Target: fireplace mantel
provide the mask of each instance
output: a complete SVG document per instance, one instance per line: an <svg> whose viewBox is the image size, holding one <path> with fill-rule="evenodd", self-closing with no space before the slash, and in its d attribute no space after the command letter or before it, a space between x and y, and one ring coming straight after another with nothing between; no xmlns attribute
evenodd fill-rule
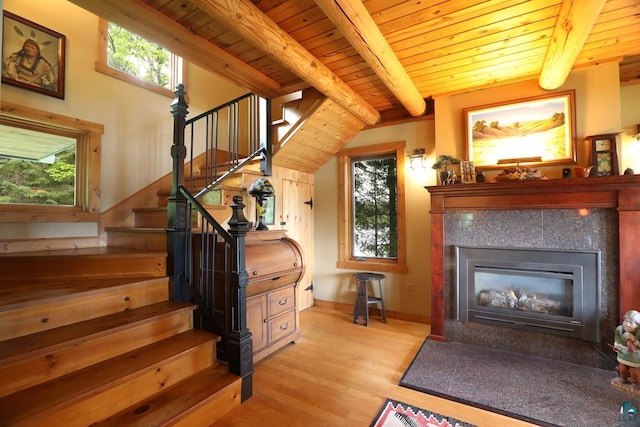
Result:
<svg viewBox="0 0 640 427"><path fill-rule="evenodd" d="M640 308L640 287L636 284L640 276L640 264L637 260L640 235L640 175L624 175L620 176L579 178L551 180L485 183L426 187L431 197L431 330L430 339L445 341L444 327L445 323L444 278L445 261L444 216L446 212L473 210L549 209L569 209L612 208L618 210L619 222L619 316L623 315L627 310Z"/></svg>

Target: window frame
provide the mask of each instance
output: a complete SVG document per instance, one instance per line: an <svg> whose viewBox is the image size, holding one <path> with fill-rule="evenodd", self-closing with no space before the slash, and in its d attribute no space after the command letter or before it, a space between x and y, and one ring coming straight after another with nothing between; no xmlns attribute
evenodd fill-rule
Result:
<svg viewBox="0 0 640 427"><path fill-rule="evenodd" d="M351 148L342 150L337 154L338 162L338 203L339 207L338 218L338 230L339 244L337 268L359 270L404 273L408 272L406 261L406 224L405 201L405 159L404 153L406 145L404 141L392 142ZM352 253L353 237L353 229L352 160L387 154L392 154L396 156L397 166L397 216L398 248L397 259L369 258L354 257Z"/></svg>
<svg viewBox="0 0 640 427"><path fill-rule="evenodd" d="M175 95L172 90L143 80L131 75L111 67L108 64L108 27L109 21L103 18L99 18L98 29L98 58L95 64L95 70L101 73L118 79L145 89L173 99ZM187 77L187 64L185 60L171 51L171 66L172 71L169 84L170 88L174 88L180 83L186 87ZM176 76L179 66L175 58L181 58L181 81L177 81L178 77Z"/></svg>
<svg viewBox="0 0 640 427"><path fill-rule="evenodd" d="M0 204L0 222L4 223L41 222L98 222L100 218L100 176L102 135L104 131L103 125L7 102L1 101L0 122L5 125L24 128L46 133L59 134L76 139L76 177L75 190L76 194L74 206L25 204Z"/></svg>

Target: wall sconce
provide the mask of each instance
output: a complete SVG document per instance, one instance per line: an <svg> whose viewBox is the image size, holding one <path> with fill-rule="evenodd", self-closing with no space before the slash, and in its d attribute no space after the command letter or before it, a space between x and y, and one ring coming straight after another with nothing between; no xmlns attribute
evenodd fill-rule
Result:
<svg viewBox="0 0 640 427"><path fill-rule="evenodd" d="M421 168L425 169L425 157L424 159L425 149L423 148L415 148L412 153L408 155L410 163L410 167L413 169Z"/></svg>

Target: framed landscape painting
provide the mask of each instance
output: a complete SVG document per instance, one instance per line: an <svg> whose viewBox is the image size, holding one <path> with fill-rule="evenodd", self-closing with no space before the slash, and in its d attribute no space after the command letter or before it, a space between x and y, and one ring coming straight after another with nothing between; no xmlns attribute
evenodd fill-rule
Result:
<svg viewBox="0 0 640 427"><path fill-rule="evenodd" d="M506 102L464 109L464 116L467 156L467 161L472 161L476 169L495 169L508 164L514 165L522 163L528 166L535 166L576 163L575 118L575 93L573 90Z"/></svg>
<svg viewBox="0 0 640 427"><path fill-rule="evenodd" d="M2 82L8 84L54 97L64 99L65 65L65 54L66 36L4 10L3 14L2 63Z"/></svg>

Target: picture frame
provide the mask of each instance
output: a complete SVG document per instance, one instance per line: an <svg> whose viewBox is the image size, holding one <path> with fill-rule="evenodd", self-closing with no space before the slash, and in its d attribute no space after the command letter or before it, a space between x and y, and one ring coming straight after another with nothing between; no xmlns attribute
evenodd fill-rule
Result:
<svg viewBox="0 0 640 427"><path fill-rule="evenodd" d="M65 97L65 60L66 36L7 11L3 10L3 19L2 50L2 82L11 85L61 99Z"/></svg>
<svg viewBox="0 0 640 427"><path fill-rule="evenodd" d="M461 183L463 184L476 183L476 173L474 163L470 161L460 161L460 169Z"/></svg>
<svg viewBox="0 0 640 427"><path fill-rule="evenodd" d="M275 195L265 197L265 204L264 221L265 225L275 225Z"/></svg>
<svg viewBox="0 0 640 427"><path fill-rule="evenodd" d="M575 106L575 90L508 101L463 109L466 144L466 160L474 162L475 169L497 169L506 164L516 165L521 163L529 166L543 166L563 164L575 164L577 160Z"/></svg>

